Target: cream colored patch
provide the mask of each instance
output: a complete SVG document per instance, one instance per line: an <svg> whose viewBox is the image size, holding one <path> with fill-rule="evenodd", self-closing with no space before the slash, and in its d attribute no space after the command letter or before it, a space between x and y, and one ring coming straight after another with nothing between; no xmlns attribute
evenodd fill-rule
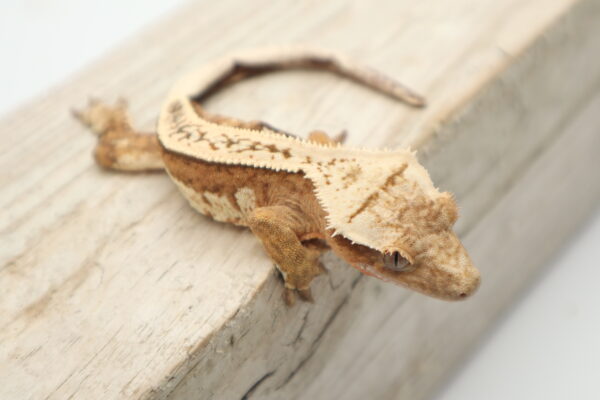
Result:
<svg viewBox="0 0 600 400"><path fill-rule="evenodd" d="M124 153L119 156L118 160L115 164L115 167L122 170L131 171L161 169L164 165L161 158L157 155L152 153Z"/></svg>
<svg viewBox="0 0 600 400"><path fill-rule="evenodd" d="M208 205L204 201L201 195L192 189L187 186L182 182L173 177L167 169L167 172L172 180L177 186L180 191L194 209L203 214L207 214L208 209Z"/></svg>
<svg viewBox="0 0 600 400"><path fill-rule="evenodd" d="M236 201L243 215L247 216L249 214L255 209L257 205L256 202L256 198L254 190L247 187L244 187L237 190L235 194Z"/></svg>
<svg viewBox="0 0 600 400"><path fill-rule="evenodd" d="M200 193L197 192L169 174L171 178L176 184L180 191L190 204L195 210L216 220L226 222L237 224L243 224L244 216L230 201L226 196L221 196L217 194L208 192Z"/></svg>
<svg viewBox="0 0 600 400"><path fill-rule="evenodd" d="M231 202L226 196L222 196L215 193L207 192L203 192L204 197L208 203L207 209L211 216L216 220L226 222L240 223L243 219L243 215Z"/></svg>

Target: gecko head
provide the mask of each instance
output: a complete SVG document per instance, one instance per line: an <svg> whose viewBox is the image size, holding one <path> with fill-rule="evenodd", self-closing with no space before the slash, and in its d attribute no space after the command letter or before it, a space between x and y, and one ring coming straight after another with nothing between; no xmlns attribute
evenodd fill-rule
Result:
<svg viewBox="0 0 600 400"><path fill-rule="evenodd" d="M430 296L447 300L458 300L466 298L475 292L479 285L480 279L479 271L474 267L468 254L452 229L458 215L456 204L449 193L438 193L434 199L423 196L411 199L407 208L405 203L400 209L402 213L397 220L384 224L380 231L382 237L381 244L377 249L359 243L350 236L336 235L331 237L330 244L337 254L363 273L422 293Z"/></svg>

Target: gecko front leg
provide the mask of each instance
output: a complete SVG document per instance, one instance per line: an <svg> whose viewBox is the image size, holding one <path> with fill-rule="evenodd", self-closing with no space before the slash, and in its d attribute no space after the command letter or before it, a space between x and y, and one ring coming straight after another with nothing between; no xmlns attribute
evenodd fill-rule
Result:
<svg viewBox="0 0 600 400"><path fill-rule="evenodd" d="M314 277L326 271L318 259L322 251L303 246L298 237L298 231L303 226L291 208L284 206L271 206L254 209L247 221L252 231L262 242L266 250L283 276L285 285L284 300L289 307L295 303L295 291L301 299L307 301L313 301L310 289L310 284Z"/></svg>

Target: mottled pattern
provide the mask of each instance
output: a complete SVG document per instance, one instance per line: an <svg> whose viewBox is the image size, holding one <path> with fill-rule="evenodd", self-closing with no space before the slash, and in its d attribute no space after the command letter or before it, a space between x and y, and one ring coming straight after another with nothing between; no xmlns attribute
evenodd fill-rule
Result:
<svg viewBox="0 0 600 400"><path fill-rule="evenodd" d="M367 69L356 68L345 60L324 57L322 53L284 53L271 54L269 59L251 56L244 59L227 59L182 80L171 92L160 115L158 129L158 142L133 131L122 107L92 107L79 117L99 133L98 161L111 169L145 170L148 165L144 158L156 161L162 155L156 167L164 167L193 207L200 212L217 220L249 227L260 240L284 277L287 303L292 303L296 293L306 300L312 299L309 285L313 278L324 271L317 257L327 244L341 257L363 273L437 297L447 299L460 299L474 292L479 283L479 274L452 229L459 213L451 195L437 190L413 153L408 150L368 150L342 147L323 132L314 131L307 140L299 139L259 121L248 122L209 114L190 98L197 89L201 98L220 85L262 70L296 65L323 66L367 84L400 99L422 105L422 99L413 96L401 86Z"/></svg>
<svg viewBox="0 0 600 400"><path fill-rule="evenodd" d="M176 154L169 151L163 151L163 158L166 169L172 180L176 182L182 193L196 210L215 219L240 225L247 226L247 218L254 209L267 206L282 205L304 216L296 223L299 236L308 235L315 237L314 233L323 231L324 214L314 194L314 189L311 182L303 177L301 173L294 174L250 167L212 163ZM219 198L218 215L212 214L216 211L211 206L208 198Z"/></svg>
<svg viewBox="0 0 600 400"><path fill-rule="evenodd" d="M242 165L303 174L312 182L317 199L327 214L327 226L337 234L341 234L355 242L382 251L397 247L397 237L410 235L410 221L397 222L398 216L409 199L421 207L434 204L434 200L442 195L433 187L426 171L418 163L413 153L406 150L388 151L376 151L356 149L327 145L283 135L263 127L259 130L246 129L215 123L199 116L189 101L174 100L161 117L159 140L168 150L204 161L223 164ZM417 199L418 195L427 199L430 203Z"/></svg>
<svg viewBox="0 0 600 400"><path fill-rule="evenodd" d="M236 202L242 214L246 215L253 211L257 206L256 197L253 189L246 187L242 187L236 191L235 196Z"/></svg>
<svg viewBox="0 0 600 400"><path fill-rule="evenodd" d="M325 227L332 238L343 237L332 245L338 254L348 254L347 260L364 273L435 296L450 299L461 298L474 291L479 282L478 271L474 269L466 252L451 229L458 215L457 208L451 195L437 190L432 183L427 172L418 162L414 154L408 150L384 151L346 148L335 145L302 140L273 131L265 126L255 129L246 129L206 120L196 113L192 105L176 99L161 118L164 131L160 133L160 142L172 153L228 168L252 167L263 174L270 170L282 176L301 176L310 182L310 198L314 197L323 211ZM239 223L245 218L236 210L225 211L223 207L229 197L221 194L222 203L213 202L203 209L216 219ZM383 255L397 252L412 265L413 272L398 272L384 267ZM374 260L366 264L356 261L371 251L375 251ZM309 212L299 218L308 218ZM363 249L359 255L354 249ZM262 203L269 206L274 202ZM220 216L215 216L215 209Z"/></svg>

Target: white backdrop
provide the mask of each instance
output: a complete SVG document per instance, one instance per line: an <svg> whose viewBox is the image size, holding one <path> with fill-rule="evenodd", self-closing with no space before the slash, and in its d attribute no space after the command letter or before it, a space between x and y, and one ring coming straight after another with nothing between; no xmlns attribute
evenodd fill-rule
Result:
<svg viewBox="0 0 600 400"><path fill-rule="evenodd" d="M523 296L465 365L439 394L436 400L503 399L600 399L600 211L596 217L573 238L541 276L539 282ZM180 0L106 0L100 2L87 0L0 0L0 51L2 55L0 66L0 116L21 105L29 99L44 92L158 18L184 2ZM478 301L476 296L468 301Z"/></svg>

